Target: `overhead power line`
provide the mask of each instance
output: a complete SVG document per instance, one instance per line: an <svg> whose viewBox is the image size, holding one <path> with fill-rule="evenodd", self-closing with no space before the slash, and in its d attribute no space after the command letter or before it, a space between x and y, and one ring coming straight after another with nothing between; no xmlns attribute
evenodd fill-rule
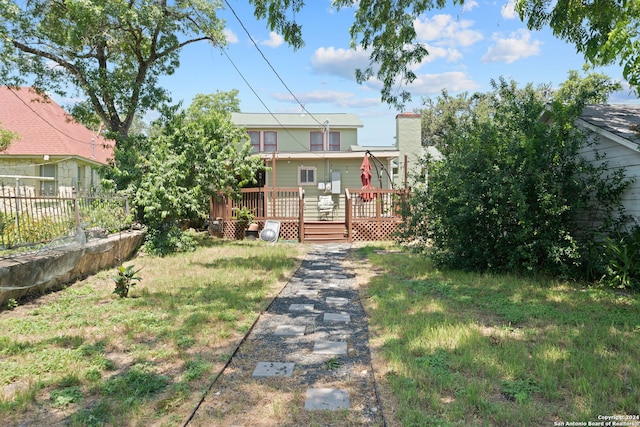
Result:
<svg viewBox="0 0 640 427"><path fill-rule="evenodd" d="M325 126L315 116L306 109L304 105L291 90L273 66L259 47L256 41L251 35L244 24L235 11L231 6L227 0L224 2L231 11L241 26L252 42L254 46L258 51L264 60L274 73L289 93L305 112L311 116L320 126Z"/></svg>

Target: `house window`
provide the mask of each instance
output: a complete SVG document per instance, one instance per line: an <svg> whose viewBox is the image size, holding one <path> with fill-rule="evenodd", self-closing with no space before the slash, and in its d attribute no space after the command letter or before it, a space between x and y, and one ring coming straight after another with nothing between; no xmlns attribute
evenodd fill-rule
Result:
<svg viewBox="0 0 640 427"><path fill-rule="evenodd" d="M310 151L325 151L324 144L325 132L321 131L310 131ZM329 144L328 151L340 151L340 132L336 131L329 133Z"/></svg>
<svg viewBox="0 0 640 427"><path fill-rule="evenodd" d="M39 176L45 178L54 178L51 180L40 180L40 195L47 196L53 196L57 194L57 165L53 164L46 164L40 166Z"/></svg>
<svg viewBox="0 0 640 427"><path fill-rule="evenodd" d="M263 152L277 152L277 132L273 131L263 131Z"/></svg>
<svg viewBox="0 0 640 427"><path fill-rule="evenodd" d="M79 192L80 191L86 190L86 179L85 166L78 166L77 171L77 179L76 188Z"/></svg>
<svg viewBox="0 0 640 427"><path fill-rule="evenodd" d="M277 152L277 131L247 131L251 139L251 144L253 153L266 152Z"/></svg>
<svg viewBox="0 0 640 427"><path fill-rule="evenodd" d="M329 151L340 151L340 132L330 132L329 143Z"/></svg>
<svg viewBox="0 0 640 427"><path fill-rule="evenodd" d="M258 131L248 131L251 140L252 152L256 153L260 152L260 132Z"/></svg>
<svg viewBox="0 0 640 427"><path fill-rule="evenodd" d="M317 173L316 174L317 168L315 167L309 167L300 166L298 169L298 185L316 185L317 183L316 179Z"/></svg>
<svg viewBox="0 0 640 427"><path fill-rule="evenodd" d="M313 131L311 132L310 133L310 151L324 151L323 142L323 132L319 131Z"/></svg>

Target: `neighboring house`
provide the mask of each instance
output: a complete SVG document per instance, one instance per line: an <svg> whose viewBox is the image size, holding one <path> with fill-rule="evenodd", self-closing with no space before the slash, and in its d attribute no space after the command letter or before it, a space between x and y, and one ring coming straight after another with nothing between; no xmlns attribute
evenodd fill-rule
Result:
<svg viewBox="0 0 640 427"><path fill-rule="evenodd" d="M623 199L626 214L634 216L640 222L640 105L632 105L612 104L610 105L593 105L587 106L576 123L580 127L591 132L589 137L597 143L582 150L583 156L595 164L603 162L608 162L609 171L624 168L626 172L626 176L635 180L624 194Z"/></svg>
<svg viewBox="0 0 640 427"><path fill-rule="evenodd" d="M358 130L364 126L355 114L290 114L232 113L232 122L248 131L254 153L259 154L269 169L258 185L268 188L303 188L305 195L305 216L310 217L316 216L317 204L320 196L330 197L335 207L332 218L344 218L345 188L358 189L362 187L360 168L365 156L369 153L372 176L370 185L379 189L399 189L405 186L405 166L415 161L421 151L420 114L406 113L397 115L396 141L386 145L365 147L358 145Z"/></svg>
<svg viewBox="0 0 640 427"><path fill-rule="evenodd" d="M98 189L100 185L99 168L104 165L113 157L113 141L109 141L78 123L51 99L46 99L29 88L25 87L19 89L0 87L0 121L4 128L19 135L18 139L12 142L8 149L0 153L0 186L10 189L17 186L35 189L36 195L70 195L74 190L85 191Z"/></svg>

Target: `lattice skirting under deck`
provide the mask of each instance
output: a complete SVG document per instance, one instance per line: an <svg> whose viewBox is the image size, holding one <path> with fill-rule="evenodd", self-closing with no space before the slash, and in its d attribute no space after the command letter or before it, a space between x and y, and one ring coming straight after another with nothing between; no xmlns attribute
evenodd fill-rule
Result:
<svg viewBox="0 0 640 427"><path fill-rule="evenodd" d="M299 240L299 229L297 220L292 221L282 220L280 226L279 240ZM222 231L217 233L212 233L217 236L232 239L241 239L244 237L242 228L238 227L237 221L225 221L222 225ZM264 227L264 221L256 221L261 231Z"/></svg>
<svg viewBox="0 0 640 427"><path fill-rule="evenodd" d="M354 221L351 232L352 242L373 241L377 241L392 240L395 232L401 223L400 221L369 222L371 221L363 222Z"/></svg>

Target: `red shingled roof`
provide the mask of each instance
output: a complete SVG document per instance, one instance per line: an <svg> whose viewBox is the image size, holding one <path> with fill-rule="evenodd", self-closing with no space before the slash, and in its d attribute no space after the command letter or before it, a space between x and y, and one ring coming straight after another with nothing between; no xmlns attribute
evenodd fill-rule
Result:
<svg viewBox="0 0 640 427"><path fill-rule="evenodd" d="M3 128L20 134L20 138L12 143L6 151L0 153L0 155L43 156L72 156L81 157L91 161L106 164L113 156L113 150L114 142L97 135L76 121L51 99L46 100L30 88L12 89L5 87L0 87L0 123Z"/></svg>

